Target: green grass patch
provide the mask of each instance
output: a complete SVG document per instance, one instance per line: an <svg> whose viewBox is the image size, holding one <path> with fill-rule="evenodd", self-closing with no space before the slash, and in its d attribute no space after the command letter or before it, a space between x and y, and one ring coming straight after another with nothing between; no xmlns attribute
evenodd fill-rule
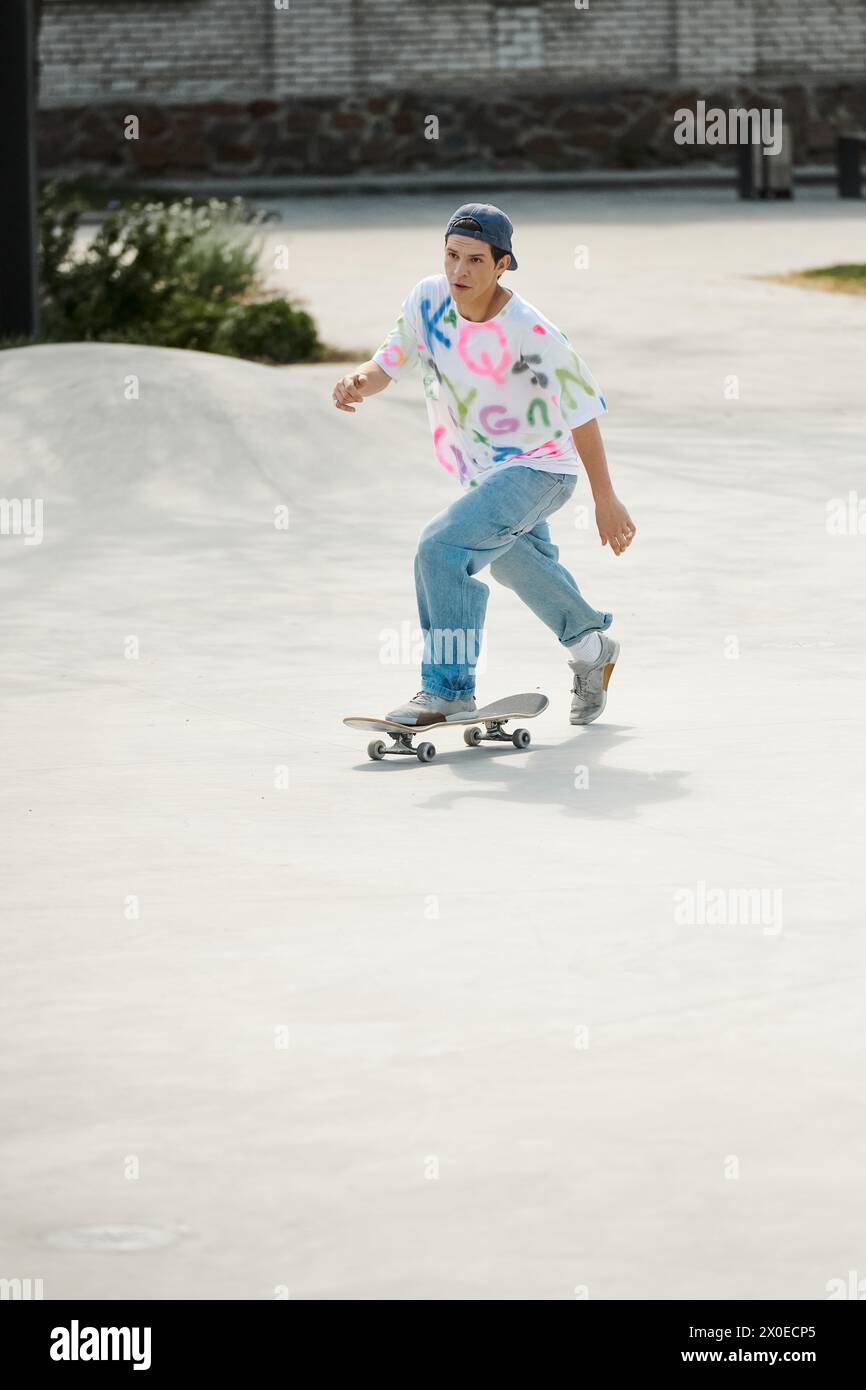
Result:
<svg viewBox="0 0 866 1390"><path fill-rule="evenodd" d="M840 281L853 281L861 284L866 284L866 264L850 263L852 264L841 264L803 271L802 276L809 278L830 278Z"/></svg>
<svg viewBox="0 0 866 1390"><path fill-rule="evenodd" d="M765 277L779 283L832 293L866 294L866 263L843 263L825 267L815 268L783 275Z"/></svg>

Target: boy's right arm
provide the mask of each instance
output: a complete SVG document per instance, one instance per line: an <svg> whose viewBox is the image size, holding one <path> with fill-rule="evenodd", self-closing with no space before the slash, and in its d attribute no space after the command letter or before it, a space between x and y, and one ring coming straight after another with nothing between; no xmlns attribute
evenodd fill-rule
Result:
<svg viewBox="0 0 866 1390"><path fill-rule="evenodd" d="M333 392L333 401L336 407L349 413L355 413L354 403L361 402L367 397L382 391L391 383L392 379L386 371L371 359L362 364L352 373L346 375L339 380Z"/></svg>

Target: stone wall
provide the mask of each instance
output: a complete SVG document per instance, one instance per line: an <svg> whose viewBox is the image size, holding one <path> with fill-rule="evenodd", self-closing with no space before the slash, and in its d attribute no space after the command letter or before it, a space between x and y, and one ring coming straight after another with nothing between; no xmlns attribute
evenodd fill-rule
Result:
<svg viewBox="0 0 866 1390"><path fill-rule="evenodd" d="M117 176L274 175L467 168L560 170L672 164L695 158L730 159L730 151L673 145L673 110L701 98L713 105L781 106L793 124L797 160L828 154L839 125L866 125L866 1L854 0L590 0L584 10L565 0L400 0L288 0L288 9L278 0L44 0L40 53L40 160L45 171ZM138 139L126 139L124 121L131 114L139 119Z"/></svg>

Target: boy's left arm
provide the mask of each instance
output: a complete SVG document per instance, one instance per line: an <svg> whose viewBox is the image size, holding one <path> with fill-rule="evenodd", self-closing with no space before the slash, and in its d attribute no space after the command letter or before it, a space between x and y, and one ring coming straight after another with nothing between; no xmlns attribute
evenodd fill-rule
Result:
<svg viewBox="0 0 866 1390"><path fill-rule="evenodd" d="M595 503L596 521L602 544L609 544L614 553L620 555L631 543L637 530L626 508L614 492L607 463L604 445L597 419L593 419L573 429L572 435L576 448L587 473Z"/></svg>

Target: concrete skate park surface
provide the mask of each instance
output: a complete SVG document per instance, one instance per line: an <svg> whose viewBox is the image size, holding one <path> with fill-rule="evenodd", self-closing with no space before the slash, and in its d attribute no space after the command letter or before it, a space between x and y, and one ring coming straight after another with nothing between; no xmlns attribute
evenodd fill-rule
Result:
<svg viewBox="0 0 866 1390"><path fill-rule="evenodd" d="M551 697L525 752L438 733L436 762L370 761L343 714L380 714L419 688L412 562L419 530L460 491L434 460L416 376L345 415L329 404L333 381L352 364L273 369L217 357L127 346L46 346L0 353L2 496L45 499L42 543L2 534L4 959L1 1277L42 1278L45 1298L555 1299L827 1298L828 1281L864 1271L864 939L864 535L827 533L827 503L863 486L863 299L807 293L750 277L851 259L863 242L863 210L814 197L786 206L733 205L728 195L623 197L508 195L522 270L508 282L566 329L603 385L611 410L603 426L616 485L639 526L634 546L617 560L581 522L586 483L551 523L563 559L595 606L611 608L622 651L604 718L583 730L569 725L570 669L552 634L489 575L488 643L478 702L538 687ZM455 201L450 197L298 203L268 235L290 244L289 290L302 288L326 338L370 352L381 341L413 281L440 268L441 231ZM590 269L573 269L574 245L588 245Z"/></svg>

